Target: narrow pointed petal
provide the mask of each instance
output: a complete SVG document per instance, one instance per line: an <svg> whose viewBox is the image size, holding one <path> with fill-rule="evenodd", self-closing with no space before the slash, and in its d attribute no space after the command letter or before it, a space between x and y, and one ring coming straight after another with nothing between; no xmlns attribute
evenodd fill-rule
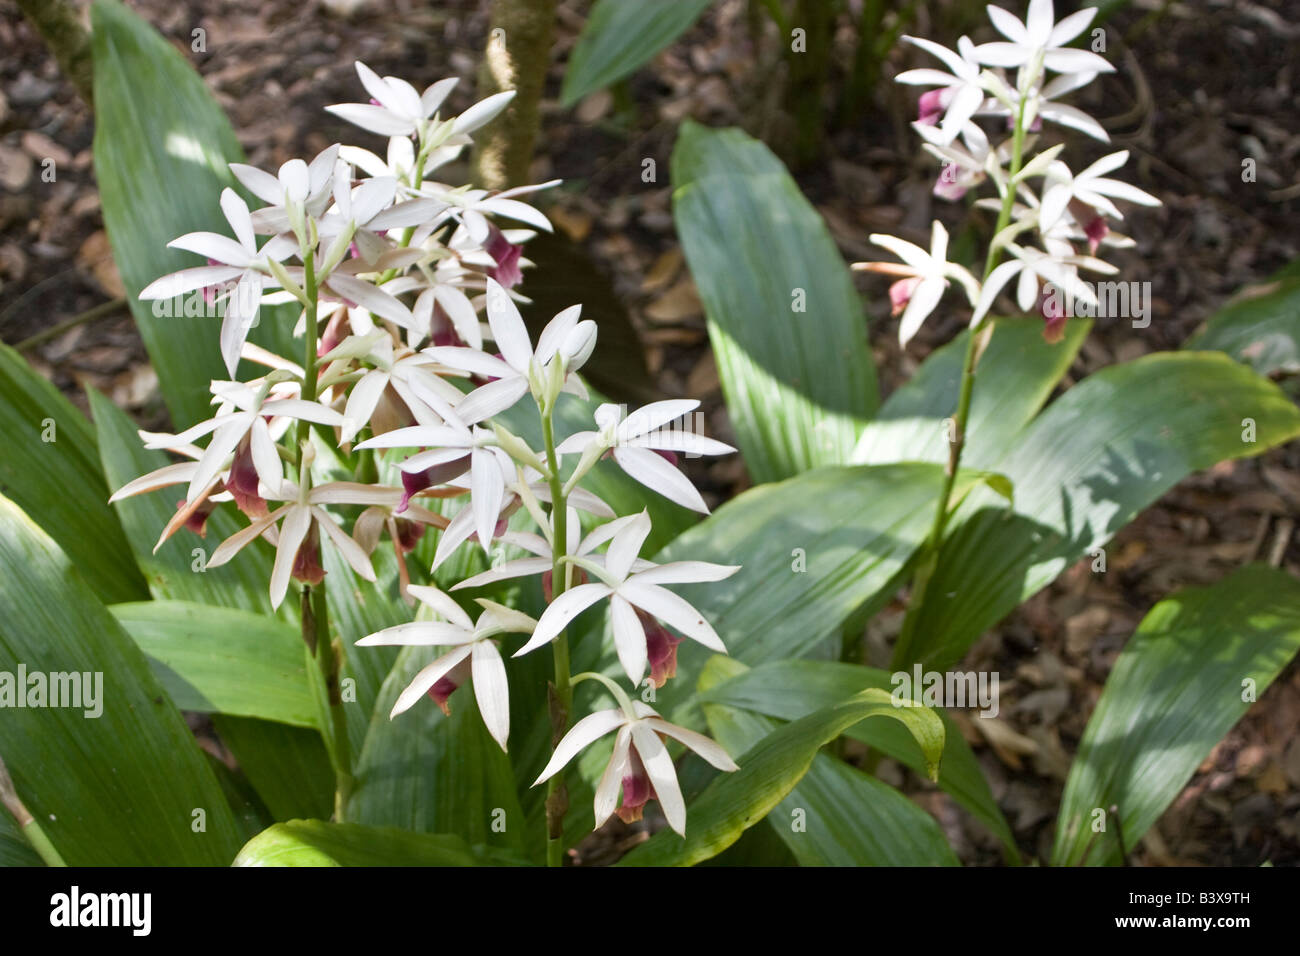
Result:
<svg viewBox="0 0 1300 956"><path fill-rule="evenodd" d="M537 626L528 642L512 656L519 657L549 643L580 613L611 593L611 589L604 584L590 583L577 586L558 596L547 608L539 620Z"/></svg>
<svg viewBox="0 0 1300 956"><path fill-rule="evenodd" d="M719 653L726 653L725 647L713 628L693 606L682 597L660 586L652 584L647 585L629 581L619 588L618 593L631 603L696 641Z"/></svg>
<svg viewBox="0 0 1300 956"><path fill-rule="evenodd" d="M533 784L534 787L543 782L560 770L579 753L596 740L624 724L628 717L618 707L594 712L576 723L559 743L546 766Z"/></svg>
<svg viewBox="0 0 1300 956"><path fill-rule="evenodd" d="M663 742L651 727L642 722L632 725L632 741L654 787L655 795L670 826L679 834L684 836L686 817L686 808L677 778L673 762Z"/></svg>

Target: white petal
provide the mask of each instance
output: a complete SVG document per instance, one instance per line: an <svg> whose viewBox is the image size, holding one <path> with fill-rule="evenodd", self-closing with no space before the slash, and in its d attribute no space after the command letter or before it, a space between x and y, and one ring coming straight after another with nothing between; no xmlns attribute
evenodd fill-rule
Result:
<svg viewBox="0 0 1300 956"><path fill-rule="evenodd" d="M615 645L618 658L625 672L634 685L639 687L645 674L648 658L646 635L639 619L632 605L615 593L610 599L610 612Z"/></svg>
<svg viewBox="0 0 1300 956"><path fill-rule="evenodd" d="M613 449L613 456L618 465L632 478L678 504L701 513L708 514L708 508L702 497L684 474L655 452L642 448L622 447Z"/></svg>
<svg viewBox="0 0 1300 956"><path fill-rule="evenodd" d="M433 586L411 585L408 592L450 622L469 631L473 630L473 622L466 611L452 598L444 592Z"/></svg>
<svg viewBox="0 0 1300 956"><path fill-rule="evenodd" d="M532 636L526 644L512 656L517 657L530 652L550 642L579 614L610 593L611 589L604 584L588 583L573 588L557 596L542 615Z"/></svg>
<svg viewBox="0 0 1300 956"><path fill-rule="evenodd" d="M945 282L939 278L927 278L915 287L902 316L899 330L900 344L905 347L908 341L913 337L941 299L945 288Z"/></svg>
<svg viewBox="0 0 1300 956"><path fill-rule="evenodd" d="M1044 56L1044 68L1060 73L1078 73L1091 72L1104 73L1115 72L1115 67L1099 55L1086 50L1070 48L1047 50Z"/></svg>
<svg viewBox="0 0 1300 956"><path fill-rule="evenodd" d="M1024 265L1019 259L1002 263L995 268L983 285L979 300L973 312L971 322L972 326L979 322L992 306L1001 290L1012 277L1021 271Z"/></svg>
<svg viewBox="0 0 1300 956"><path fill-rule="evenodd" d="M619 730L611 757L604 770L595 790L594 801L594 815L595 825L598 829L616 809L630 749L631 735L631 726L624 726Z"/></svg>
<svg viewBox="0 0 1300 956"><path fill-rule="evenodd" d="M712 627L695 608L677 594L657 585L628 581L620 587L618 593L625 597L628 601L694 640L719 653L726 653L725 646Z"/></svg>
<svg viewBox="0 0 1300 956"><path fill-rule="evenodd" d="M475 449L471 455L471 472L472 506L480 545L486 555L491 547L494 530L504 503L505 480L498 459L488 449Z"/></svg>
<svg viewBox="0 0 1300 956"><path fill-rule="evenodd" d="M626 419L615 429L616 440L621 443L640 435L653 431L690 413L699 407L700 401L679 399L654 402L637 409L627 415Z"/></svg>
<svg viewBox="0 0 1300 956"><path fill-rule="evenodd" d="M228 187L222 190L220 198L220 205L240 244L249 253L253 253L256 249L256 242L248 207L244 200L233 190Z"/></svg>
<svg viewBox="0 0 1300 956"><path fill-rule="evenodd" d="M457 415L467 424L477 424L514 406L530 389L526 378L512 372L510 377L491 382L476 389L464 398L456 407Z"/></svg>
<svg viewBox="0 0 1300 956"><path fill-rule="evenodd" d="M546 766L532 785L538 785L556 773L586 747L609 732L626 723L627 717L619 707L594 712L576 723L559 743Z"/></svg>
<svg viewBox="0 0 1300 956"><path fill-rule="evenodd" d="M714 582L726 579L740 570L741 566L730 566L700 561L679 561L655 566L649 570L637 573L630 580L638 584L682 584L702 582Z"/></svg>
<svg viewBox="0 0 1300 956"><path fill-rule="evenodd" d="M515 91L511 90L490 96L469 108L454 121L452 129L453 135L470 133L490 122L506 108L515 95Z"/></svg>
<svg viewBox="0 0 1300 956"><path fill-rule="evenodd" d="M1058 47L1068 43L1084 31L1097 13L1097 8L1089 7L1067 16L1053 26L1047 41L1049 46Z"/></svg>
<svg viewBox="0 0 1300 956"><path fill-rule="evenodd" d="M493 279L487 278L487 313L494 340L506 362L520 374L527 374L533 353L527 331L519 312L506 290Z"/></svg>
<svg viewBox="0 0 1300 956"><path fill-rule="evenodd" d="M423 668L398 697L390 713L390 719L407 710L417 702L439 681L465 660L471 653L471 644L454 649Z"/></svg>
<svg viewBox="0 0 1300 956"><path fill-rule="evenodd" d="M351 442L358 432L367 425L389 381L389 373L375 369L368 372L353 385L349 394L344 414L344 426L340 435L340 441L344 443Z"/></svg>
<svg viewBox="0 0 1300 956"><path fill-rule="evenodd" d="M652 728L641 722L632 725L633 744L647 772L662 810L669 824L678 834L685 835L686 809L671 757L662 741Z"/></svg>
<svg viewBox="0 0 1300 956"><path fill-rule="evenodd" d="M658 732L671 737L684 744L716 768L725 771L734 771L740 769L724 748L710 738L698 733L676 725L657 717L646 718L644 723Z"/></svg>
<svg viewBox="0 0 1300 956"><path fill-rule="evenodd" d="M996 30L1014 43L1023 43L1027 40L1028 34L1025 25L1012 14L1004 9L988 4L986 8L990 21Z"/></svg>
<svg viewBox="0 0 1300 956"><path fill-rule="evenodd" d="M489 733L505 752L510 727L509 688L505 667L499 651L491 640L478 640L472 646L472 672L474 691L480 714Z"/></svg>
<svg viewBox="0 0 1300 956"><path fill-rule="evenodd" d="M252 260L252 254L237 241L213 232L194 232L179 237L168 243L168 247L186 250L214 260L218 263L245 268Z"/></svg>
<svg viewBox="0 0 1300 956"><path fill-rule="evenodd" d="M381 107L368 104L349 104L326 105L325 110L366 130L385 136L401 136L410 135L415 129L413 122Z"/></svg>
<svg viewBox="0 0 1300 956"><path fill-rule="evenodd" d="M612 577L621 580L625 579L643 544L652 528L651 520L647 511L642 511L621 527L611 541L606 558L606 567Z"/></svg>
<svg viewBox="0 0 1300 956"><path fill-rule="evenodd" d="M270 595L273 608L278 608L286 594L296 555L307 535L312 521L312 515L309 508L299 505L292 505L285 516L280 532L270 583Z"/></svg>
<svg viewBox="0 0 1300 956"><path fill-rule="evenodd" d="M142 290L138 297L142 300L169 299L202 288L226 282L237 277L243 272L237 267L219 265L194 267L180 270L163 276L151 283Z"/></svg>

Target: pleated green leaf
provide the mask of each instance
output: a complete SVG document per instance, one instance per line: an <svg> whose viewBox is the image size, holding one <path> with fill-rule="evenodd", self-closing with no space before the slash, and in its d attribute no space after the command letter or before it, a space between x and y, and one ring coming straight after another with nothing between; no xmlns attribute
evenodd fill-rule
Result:
<svg viewBox="0 0 1300 956"><path fill-rule="evenodd" d="M732 711L743 710L783 720L797 720L833 701L843 699L869 687L892 691L891 675L886 671L833 661L793 660L772 662L747 670L738 667L734 676L709 688L699 696L707 714L720 705ZM1013 835L991 792L976 759L962 735L943 711L937 711L945 723L945 750L937 785L999 838L1009 859L1019 859ZM925 772L924 756L904 727L886 721L865 721L847 730L846 735L877 749L921 774Z"/></svg>
<svg viewBox="0 0 1300 956"><path fill-rule="evenodd" d="M0 497L0 578L9 597L0 620L0 671L14 676L12 682L0 680L0 698L21 692L30 706L38 687L44 686L44 706L17 707L7 699L0 728L0 748L20 796L68 865L226 865L238 850L241 836L222 790L180 714L150 670L144 656L53 541L7 498ZM16 687L20 665L28 676L25 687ZM80 706L50 706L57 690L60 704L70 701ZM79 674L76 683L54 675ZM203 811L203 827L198 829L196 811Z"/></svg>
<svg viewBox="0 0 1300 956"><path fill-rule="evenodd" d="M262 615L182 601L152 601L111 606L114 616L150 659L150 665L178 708L189 711L212 712L253 717L305 727L316 727L317 705L311 694L304 665L302 637L290 624Z"/></svg>
<svg viewBox="0 0 1300 956"><path fill-rule="evenodd" d="M328 823L314 820L295 820L274 825L250 841L239 853L232 865L243 867L326 867L359 866L422 867L500 865L518 865L522 862L503 854L470 847L459 835L445 834L411 833L397 828Z"/></svg>
<svg viewBox="0 0 1300 956"><path fill-rule="evenodd" d="M1183 590L1153 607L1117 659L1087 726L1065 788L1051 860L1056 865L1120 863L1119 833L1130 852L1183 788L1205 757L1300 650L1300 583L1285 572L1263 565L1248 565L1209 587ZM1119 825L1107 815L1111 806L1118 809Z"/></svg>
<svg viewBox="0 0 1300 956"><path fill-rule="evenodd" d="M1061 343L1047 344L1042 337L1043 322L1038 319L997 319L993 336L979 363L967 428L967 440L962 465L974 468L991 466L1004 452L1018 431L1031 422L1069 367L1092 326L1088 320L1070 320ZM949 453L949 420L958 406L962 369L969 333L968 329L927 357L907 383L892 393L860 437L853 456L854 464L880 464L902 461L947 462Z"/></svg>
<svg viewBox="0 0 1300 956"><path fill-rule="evenodd" d="M123 529L107 502L108 492L97 454L95 434L84 415L10 347L0 344L0 433L6 437L6 450L0 457L0 490L41 525L72 559L97 596L105 602L136 600L148 595L144 580L131 555Z"/></svg>
<svg viewBox="0 0 1300 956"><path fill-rule="evenodd" d="M779 160L766 146L737 129L712 130L689 121L682 124L672 158L674 215L684 251L706 310L709 332L727 405L748 469L756 482L776 481L820 465L848 464L861 431L878 407L878 391L862 308L847 268L825 226Z"/></svg>
<svg viewBox="0 0 1300 956"><path fill-rule="evenodd" d="M632 74L688 29L711 4L711 0L596 0L568 63L561 94L562 105L568 107L587 95Z"/></svg>
<svg viewBox="0 0 1300 956"><path fill-rule="evenodd" d="M711 858L735 842L745 830L764 818L785 799L809 770L820 748L860 721L870 718L885 718L902 722L916 739L926 757L931 777L936 776L944 744L944 726L935 712L918 705L896 706L887 692L872 688L776 729L736 759L740 770L721 774L688 806L685 838L669 830L661 832L623 858L619 864L642 866L661 865L690 866Z"/></svg>
<svg viewBox="0 0 1300 956"><path fill-rule="evenodd" d="M218 204L222 188L239 186L226 165L245 158L228 120L191 64L146 22L117 0L95 0L92 9L95 118L94 162L105 226L134 317L159 378L161 392L178 429L208 417L209 380L228 378L219 354L219 318L155 315L154 303L138 301L138 293L154 279L182 268L205 264L198 255L167 248L167 243L185 233L202 230L231 234ZM297 310L290 307L264 308L250 339L287 350Z"/></svg>
<svg viewBox="0 0 1300 956"><path fill-rule="evenodd" d="M955 866L960 864L934 818L893 787L825 753L818 753L804 776L766 818L801 866ZM747 711L719 705L704 705L712 736L729 751L742 753L781 726L778 721ZM864 721L860 726L884 721Z"/></svg>
<svg viewBox="0 0 1300 956"><path fill-rule="evenodd" d="M1140 512L1187 475L1225 460L1253 456L1300 435L1300 412L1279 388L1221 353L1173 351L1106 368L1073 387L1021 431L993 467L1014 482L1014 508L985 488L974 490L955 515L918 620L911 661L920 660L929 670L942 670L960 659L978 636L1092 550L1103 545Z"/></svg>

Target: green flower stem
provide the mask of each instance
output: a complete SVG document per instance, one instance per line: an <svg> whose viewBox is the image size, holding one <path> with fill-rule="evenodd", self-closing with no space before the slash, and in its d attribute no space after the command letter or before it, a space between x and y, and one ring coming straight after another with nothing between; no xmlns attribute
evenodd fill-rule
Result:
<svg viewBox="0 0 1300 956"><path fill-rule="evenodd" d="M0 806L12 816L27 840L48 867L65 867L66 863L36 820L19 797L4 762L0 758Z"/></svg>
<svg viewBox="0 0 1300 956"><path fill-rule="evenodd" d="M567 516L566 499L560 476L553 431L553 404L540 412L548 469L547 477L551 495L553 532L552 601L567 589L571 565L564 560L567 543ZM572 707L573 692L570 671L570 655L566 632L562 632L552 643L554 662L554 677L550 707L552 726L552 749L556 748L566 732ZM563 770L550 777L547 786L546 816L547 820L547 866L563 865L563 821L568 802Z"/></svg>
<svg viewBox="0 0 1300 956"><path fill-rule="evenodd" d="M953 420L954 424L943 488L938 499L934 519L913 578L911 598L900 635L895 647L891 666L898 669L910 664L915 628L930 580L937 566L939 551L953 503L952 495L964 447L978 360L983 349L980 341L992 334L991 317L987 314L969 332L963 365L958 404ZM1009 224L1016 194L1016 179L1022 166L1025 135L1024 110L1027 97L1022 93L1013 134L1013 149L1007 185L994 234L995 240ZM992 241L987 255L982 283L986 282L1001 260L1002 246Z"/></svg>
<svg viewBox="0 0 1300 956"><path fill-rule="evenodd" d="M324 587L303 586L301 603L302 633L304 640L313 653L319 666L322 690L330 717L329 735L331 744L328 748L336 774L335 819L341 823L354 786L351 764L350 743L340 690L341 655L337 653L330 635L327 595ZM313 250L309 249L304 252L304 288L308 301L305 311L304 375L302 397L305 401L316 401L318 389L317 351L319 334L318 321L318 289ZM302 495L310 490L312 481L310 456L303 453L310 436L310 422L299 420L297 432L297 442L300 454L299 481Z"/></svg>

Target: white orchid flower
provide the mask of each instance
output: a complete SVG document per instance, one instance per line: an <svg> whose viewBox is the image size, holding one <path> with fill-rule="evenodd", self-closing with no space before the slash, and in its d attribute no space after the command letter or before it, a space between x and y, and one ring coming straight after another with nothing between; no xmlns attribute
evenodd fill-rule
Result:
<svg viewBox="0 0 1300 956"><path fill-rule="evenodd" d="M1096 306L1095 293L1078 277L1078 268L1084 268L1098 273L1115 274L1118 270L1101 260L1088 256L1071 255L1061 256L1007 242L1004 248L1014 256L994 269L985 283L971 319L972 328L988 313L1001 290L1014 277L1019 276L1017 288L1017 306L1026 313L1035 306L1042 284L1050 283L1072 298Z"/></svg>
<svg viewBox="0 0 1300 956"><path fill-rule="evenodd" d="M408 710L427 692L445 713L449 713L447 698L467 679L472 678L478 709L489 732L505 752L510 728L509 689L505 667L494 637L507 633L531 633L537 622L527 615L486 599L476 601L483 609L476 623L451 597L433 587L411 585L408 592L442 618L433 622L419 621L386 628L356 641L357 646L448 646L452 649L422 669L398 697L390 714L390 719Z"/></svg>
<svg viewBox="0 0 1300 956"><path fill-rule="evenodd" d="M169 299L199 289L236 280L233 289L224 295L225 311L220 334L220 348L228 372L233 378L242 347L258 315L263 289L277 282L269 273L268 260L281 261L298 247L292 239L278 236L271 238L259 250L247 205L230 187L221 191L220 204L236 239L205 231L189 233L171 241L168 245L205 256L214 264L180 270L157 279L141 290L140 300Z"/></svg>
<svg viewBox="0 0 1300 956"><path fill-rule="evenodd" d="M458 416L468 425L480 422L509 408L530 391L539 396L546 393L550 364L557 358L563 362L564 376L560 390L586 398L586 388L573 373L588 359L595 345L596 325L589 320L580 321L581 306L573 306L557 314L545 327L534 350L520 313L505 289L494 280L488 278L486 305L489 325L501 359L469 347L439 346L426 349L425 353L444 365L472 374L496 379L468 394L457 407Z"/></svg>
<svg viewBox="0 0 1300 956"><path fill-rule="evenodd" d="M649 404L624 417L622 406L602 403L594 412L594 419L600 430L578 432L565 439L556 449L559 455L581 454L582 458L569 482L572 486L607 450L622 470L635 480L678 504L706 515L709 510L701 495L686 476L659 452L718 455L736 452L734 448L721 442L680 429L663 429L665 425L695 410L701 404L695 400L667 400Z"/></svg>
<svg viewBox="0 0 1300 956"><path fill-rule="evenodd" d="M1126 150L1113 153L1098 160L1077 174L1072 174L1067 165L1060 159L1050 164L1045 174L1040 213L1041 229L1050 230L1065 213L1071 201L1077 200L1102 214L1123 220L1123 213L1110 201L1110 197L1147 206L1160 206L1160 200L1140 189L1122 181L1106 178L1103 174L1118 169L1126 163L1129 154Z"/></svg>
<svg viewBox="0 0 1300 956"><path fill-rule="evenodd" d="M596 787L594 800L595 826L600 827L616 810L625 823L641 819L644 806L649 799L657 799L670 826L681 835L685 833L686 807L672 759L662 738L669 737L682 743L717 769L728 772L740 769L719 744L705 736L665 721L649 706L639 701L632 701L621 707L596 711L575 724L557 746L549 762L533 785L537 786L558 772L591 743L613 731L618 731L612 755ZM623 802L619 805L619 788Z"/></svg>
<svg viewBox="0 0 1300 956"><path fill-rule="evenodd" d="M894 78L896 82L911 85L932 85L940 88L923 95L920 102L921 123L932 126L940 113L944 114L939 126L943 144L951 143L985 100L985 89L974 45L965 35L959 39L957 53L929 40L905 35L902 39L930 53L945 63L952 72L948 73L933 69L917 69L905 71Z"/></svg>
<svg viewBox="0 0 1300 956"><path fill-rule="evenodd" d="M1103 57L1085 50L1065 47L1084 31L1096 16L1096 8L1086 8L1055 23L1053 0L1031 0L1024 23L1006 10L989 4L986 8L992 24L1009 42L1002 41L982 44L974 49L980 62L996 67L1019 67L1033 64L1040 56L1043 68L1059 73L1114 72L1114 67Z"/></svg>
<svg viewBox="0 0 1300 956"><path fill-rule="evenodd" d="M724 644L704 616L687 601L661 585L722 581L741 568L696 561L674 562L635 572L634 568L640 549L652 527L648 513L643 511L613 534L603 562L598 563L587 558L570 558L571 562L591 574L595 580L563 592L546 608L530 641L514 655L521 656L550 642L582 611L608 597L618 658L629 678L639 687L648 662L646 634L636 612L638 608L715 652L726 653Z"/></svg>
<svg viewBox="0 0 1300 956"><path fill-rule="evenodd" d="M929 253L913 244L890 235L872 234L869 241L895 253L904 263L866 262L853 264L852 268L861 271L870 271L901 277L889 287L893 314L903 313L899 331L901 345L906 346L938 303L951 280L957 281L973 305L980 296L980 284L964 267L947 261L948 233L936 219L932 226L932 241Z"/></svg>
<svg viewBox="0 0 1300 956"><path fill-rule="evenodd" d="M266 497L285 503L222 542L213 553L207 564L209 568L223 565L254 540L279 528L275 541L276 553L270 581L270 595L273 608L278 608L287 593L290 576L311 584L319 584L325 573L320 561L318 531L323 531L358 575L370 582L377 580L369 559L359 544L341 528L322 506L332 504L383 505L391 500L394 489L347 482L331 482L314 487L304 494L298 485L287 481L282 483L280 489Z"/></svg>

